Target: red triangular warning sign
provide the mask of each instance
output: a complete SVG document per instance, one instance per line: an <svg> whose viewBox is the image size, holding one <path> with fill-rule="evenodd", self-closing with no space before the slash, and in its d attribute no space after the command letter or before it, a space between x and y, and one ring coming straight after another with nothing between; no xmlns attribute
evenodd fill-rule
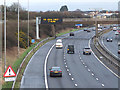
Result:
<svg viewBox="0 0 120 90"><path fill-rule="evenodd" d="M12 68L10 67L12 66L9 66L4 74L3 78L4 77L11 77L16 76L16 75Z"/></svg>

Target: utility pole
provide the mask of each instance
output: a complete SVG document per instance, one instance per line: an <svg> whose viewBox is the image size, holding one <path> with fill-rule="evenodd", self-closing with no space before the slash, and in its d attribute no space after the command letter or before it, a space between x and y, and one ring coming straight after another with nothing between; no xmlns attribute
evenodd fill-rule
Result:
<svg viewBox="0 0 120 90"><path fill-rule="evenodd" d="M18 1L18 59L19 57L19 0Z"/></svg>
<svg viewBox="0 0 120 90"><path fill-rule="evenodd" d="M4 71L6 71L6 0L4 0Z"/></svg>
<svg viewBox="0 0 120 90"><path fill-rule="evenodd" d="M2 27L3 23L2 16L2 6L0 6L0 67L2 72ZM2 90L2 77L0 77L0 89ZM0 73L0 76L2 76L2 73Z"/></svg>
<svg viewBox="0 0 120 90"><path fill-rule="evenodd" d="M28 48L29 46L29 0L28 1Z"/></svg>

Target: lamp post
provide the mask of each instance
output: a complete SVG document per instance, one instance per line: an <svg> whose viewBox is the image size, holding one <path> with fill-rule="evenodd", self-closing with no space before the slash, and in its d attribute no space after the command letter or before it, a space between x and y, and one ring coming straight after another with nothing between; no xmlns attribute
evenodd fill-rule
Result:
<svg viewBox="0 0 120 90"><path fill-rule="evenodd" d="M29 46L29 0L28 1L28 48Z"/></svg>
<svg viewBox="0 0 120 90"><path fill-rule="evenodd" d="M18 1L18 59L19 57L19 0Z"/></svg>
<svg viewBox="0 0 120 90"><path fill-rule="evenodd" d="M4 71L6 71L6 0L4 0Z"/></svg>

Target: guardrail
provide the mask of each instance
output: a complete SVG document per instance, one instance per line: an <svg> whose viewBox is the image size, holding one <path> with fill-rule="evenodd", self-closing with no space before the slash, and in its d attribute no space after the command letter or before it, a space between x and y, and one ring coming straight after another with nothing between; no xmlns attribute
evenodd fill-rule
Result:
<svg viewBox="0 0 120 90"><path fill-rule="evenodd" d="M113 64L114 66L120 69L120 66L119 66L120 65L120 59L116 57L106 49L105 47L103 47L103 46L98 39L98 43L101 49L102 48L102 49L105 53L109 54L110 57L111 57L111 59L108 58L107 55L102 54L109 60L110 63ZM113 59L112 59L113 58Z"/></svg>
<svg viewBox="0 0 120 90"><path fill-rule="evenodd" d="M30 54L32 51L33 53L35 49L42 43L48 40L53 38L52 36L51 38L49 37L41 41L29 52L23 60L19 68L18 68L15 81L13 82L12 89L13 90L17 79L18 73L19 75L20 69L21 69L23 64L26 59Z"/></svg>
<svg viewBox="0 0 120 90"><path fill-rule="evenodd" d="M109 63L110 63L116 67L117 67L118 70L120 70L120 65L119 67L120 63L120 58L116 57L111 53L104 47L103 48L103 44L102 46L100 42L100 37L99 37L96 43L95 45L94 43L95 48L97 49L100 54L106 58L107 61L108 59ZM101 35L105 33L103 31L98 34ZM105 54L103 54L103 52L100 51L104 51L104 53L107 53ZM92 38L95 39L95 37ZM100 49L98 47L99 45Z"/></svg>

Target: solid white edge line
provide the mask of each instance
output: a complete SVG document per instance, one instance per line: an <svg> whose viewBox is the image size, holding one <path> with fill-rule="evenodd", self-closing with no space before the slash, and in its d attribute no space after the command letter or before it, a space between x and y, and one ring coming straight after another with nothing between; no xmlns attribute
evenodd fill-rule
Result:
<svg viewBox="0 0 120 90"><path fill-rule="evenodd" d="M112 73L117 77L120 78L119 76L106 66L95 54L92 50L92 48L91 50L93 54L101 64L105 67ZM89 41L89 46L91 49L90 43L91 39Z"/></svg>
<svg viewBox="0 0 120 90"><path fill-rule="evenodd" d="M44 66L44 70L45 80L45 84L46 90L48 90L48 86L47 77L47 63L48 57L51 51L55 45L55 43L50 49L48 52L47 57L46 55Z"/></svg>

